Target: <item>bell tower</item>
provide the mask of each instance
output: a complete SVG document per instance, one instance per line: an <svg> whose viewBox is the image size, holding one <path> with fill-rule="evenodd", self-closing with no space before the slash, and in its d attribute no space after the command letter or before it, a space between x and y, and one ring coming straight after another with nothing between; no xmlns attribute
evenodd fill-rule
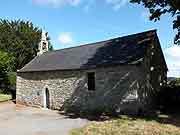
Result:
<svg viewBox="0 0 180 135"><path fill-rule="evenodd" d="M39 52L36 54L39 56L45 52L47 52L49 49L49 44L47 39L48 35L48 33L44 31L42 31L41 38L41 40L38 47Z"/></svg>

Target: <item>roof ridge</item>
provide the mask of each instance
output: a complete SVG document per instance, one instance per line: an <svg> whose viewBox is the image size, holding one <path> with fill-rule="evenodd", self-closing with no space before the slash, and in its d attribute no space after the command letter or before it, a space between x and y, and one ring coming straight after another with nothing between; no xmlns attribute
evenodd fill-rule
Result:
<svg viewBox="0 0 180 135"><path fill-rule="evenodd" d="M152 32L156 32L158 30L156 29L151 29L153 30L143 31L145 32L140 32L136 33L123 36L112 38L109 39L96 42L88 43L76 46L66 48L60 49L55 50L44 53L44 54L51 53L59 51L71 49L76 48L87 46L100 43L106 42L120 38L125 38L131 36L140 35L146 33Z"/></svg>

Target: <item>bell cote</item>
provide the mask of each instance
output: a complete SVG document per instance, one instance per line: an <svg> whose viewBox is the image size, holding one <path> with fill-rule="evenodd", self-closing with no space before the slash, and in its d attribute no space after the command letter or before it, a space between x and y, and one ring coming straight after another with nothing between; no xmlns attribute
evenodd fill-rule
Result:
<svg viewBox="0 0 180 135"><path fill-rule="evenodd" d="M41 40L39 44L38 49L39 51L37 55L39 56L39 55L43 54L43 53L48 51L49 49L49 44L47 39L48 37L48 33L44 31L42 31L41 38Z"/></svg>

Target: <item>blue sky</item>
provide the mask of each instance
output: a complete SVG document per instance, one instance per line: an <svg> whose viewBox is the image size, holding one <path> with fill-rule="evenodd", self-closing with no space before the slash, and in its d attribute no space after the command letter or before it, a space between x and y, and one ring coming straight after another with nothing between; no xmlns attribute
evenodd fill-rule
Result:
<svg viewBox="0 0 180 135"><path fill-rule="evenodd" d="M169 69L170 69L169 76L180 76L180 64L176 61L180 60L180 48L176 46L173 46L173 39L175 31L173 31L172 26L172 18L169 16L163 16L160 21L155 23L148 20L148 10L144 9L141 5L131 4L126 0L2 0L0 6L0 17L4 19L19 19L28 20L32 22L37 26L46 30L51 38L51 41L55 49L59 49L78 45L86 43L94 42L104 40L111 38L144 31L152 29L157 29L160 40L166 59Z"/></svg>

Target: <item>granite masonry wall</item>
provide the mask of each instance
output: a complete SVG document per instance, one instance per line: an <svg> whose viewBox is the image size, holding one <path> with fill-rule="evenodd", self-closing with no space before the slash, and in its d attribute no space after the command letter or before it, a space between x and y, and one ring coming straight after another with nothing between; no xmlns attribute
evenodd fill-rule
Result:
<svg viewBox="0 0 180 135"><path fill-rule="evenodd" d="M142 64L137 65L133 65L119 66L104 68L98 68L93 70L71 71L62 71L40 72L22 73L18 73L17 78L17 103L26 105L30 106L43 107L44 92L46 88L49 90L50 99L50 109L59 109L72 112L96 112L100 111L111 112L131 112L133 113L137 111L141 108L145 108L147 102L150 102L151 98L149 97L150 89L147 89L147 75L144 71ZM88 91L87 80L87 72L95 72L95 91Z"/></svg>

